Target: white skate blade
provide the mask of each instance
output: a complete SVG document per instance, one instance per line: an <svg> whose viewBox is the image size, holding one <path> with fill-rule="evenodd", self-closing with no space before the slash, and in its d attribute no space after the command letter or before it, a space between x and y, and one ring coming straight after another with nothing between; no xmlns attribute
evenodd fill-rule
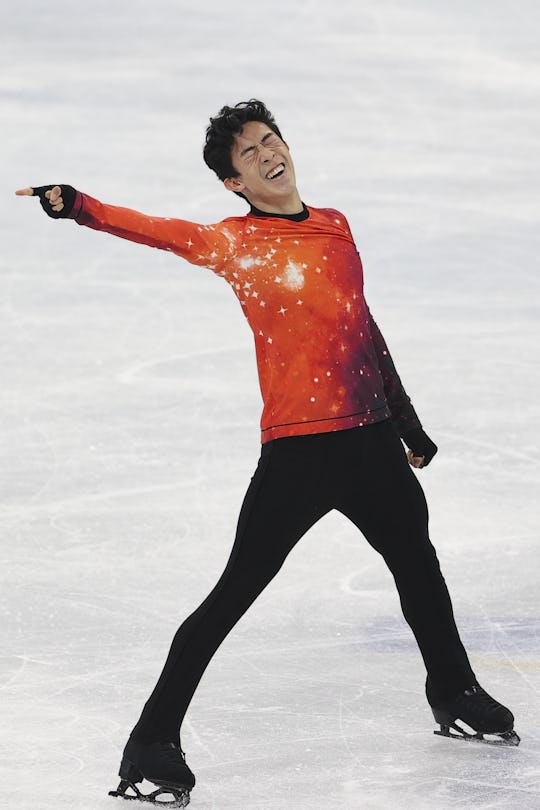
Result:
<svg viewBox="0 0 540 810"><path fill-rule="evenodd" d="M109 796L118 797L128 800L138 801L156 805L160 807L171 808L186 808L190 801L189 791L186 789L161 786L150 793L144 794L139 790L135 784L122 779L116 791L109 791ZM172 797L170 800L162 798L168 795Z"/></svg>
<svg viewBox="0 0 540 810"><path fill-rule="evenodd" d="M435 730L434 735L462 740L469 742L475 742L492 745L501 746L518 746L520 742L520 738L514 730L497 733L476 732L471 733L463 729L455 723L448 725L440 725L440 730ZM452 729L456 731L457 733L453 733Z"/></svg>

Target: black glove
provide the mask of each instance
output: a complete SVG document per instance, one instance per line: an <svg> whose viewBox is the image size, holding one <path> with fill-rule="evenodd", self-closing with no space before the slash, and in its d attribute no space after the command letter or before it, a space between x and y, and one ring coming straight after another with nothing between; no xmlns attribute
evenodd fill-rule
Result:
<svg viewBox="0 0 540 810"><path fill-rule="evenodd" d="M69 185L58 184L37 187L33 187L33 194L39 197L41 206L50 218L67 218L72 212L76 197L76 189ZM61 187L61 195L64 208L60 211L54 211L50 203L49 199L45 196L45 192L52 190L56 186Z"/></svg>
<svg viewBox="0 0 540 810"><path fill-rule="evenodd" d="M414 456L424 456L424 461L421 467L427 466L439 449L432 440L427 435L422 428L416 428L406 432L403 436L403 439L408 448L412 451Z"/></svg>

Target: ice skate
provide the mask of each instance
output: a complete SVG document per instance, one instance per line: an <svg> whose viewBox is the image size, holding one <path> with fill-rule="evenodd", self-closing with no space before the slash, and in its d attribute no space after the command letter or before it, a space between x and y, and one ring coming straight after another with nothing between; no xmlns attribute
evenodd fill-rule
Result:
<svg viewBox="0 0 540 810"><path fill-rule="evenodd" d="M129 740L124 750L119 772L120 782L116 791L110 791L108 795L127 799L163 805L172 808L184 808L189 804L191 791L195 784L195 777L185 762L185 755L180 746L172 742L159 742L148 744L139 743L133 740ZM145 779L156 785L157 789L149 793L142 793L136 785Z"/></svg>
<svg viewBox="0 0 540 810"><path fill-rule="evenodd" d="M495 745L516 746L520 744L520 738L513 729L514 719L512 712L494 699L479 685L475 684L457 695L453 699L445 701L438 700L431 692L429 684L426 688L426 694L435 719L441 729L433 731L435 735ZM471 731L465 729L456 723L457 719L469 727Z"/></svg>

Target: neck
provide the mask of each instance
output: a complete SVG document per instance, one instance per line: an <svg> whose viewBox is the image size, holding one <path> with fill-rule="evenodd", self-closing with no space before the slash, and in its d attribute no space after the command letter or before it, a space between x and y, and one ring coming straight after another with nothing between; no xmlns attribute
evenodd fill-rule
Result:
<svg viewBox="0 0 540 810"><path fill-rule="evenodd" d="M266 213L289 214L296 214L303 211L303 204L296 188L294 193L285 198L280 199L278 198L270 201L266 199L248 199L249 203L255 208Z"/></svg>

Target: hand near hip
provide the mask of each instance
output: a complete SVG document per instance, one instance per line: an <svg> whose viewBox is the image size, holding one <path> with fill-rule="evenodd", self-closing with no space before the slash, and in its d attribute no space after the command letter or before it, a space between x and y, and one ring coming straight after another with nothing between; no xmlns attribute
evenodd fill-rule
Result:
<svg viewBox="0 0 540 810"><path fill-rule="evenodd" d="M408 460L411 465L416 468L420 468L424 466L424 462L425 458L424 456L415 456L411 450L407 450L407 456Z"/></svg>
<svg viewBox="0 0 540 810"><path fill-rule="evenodd" d="M438 449L434 442L430 439L422 428L416 428L406 432L403 436L403 439L408 448L407 455L408 460L411 465L416 468L422 468L427 466L437 452Z"/></svg>

